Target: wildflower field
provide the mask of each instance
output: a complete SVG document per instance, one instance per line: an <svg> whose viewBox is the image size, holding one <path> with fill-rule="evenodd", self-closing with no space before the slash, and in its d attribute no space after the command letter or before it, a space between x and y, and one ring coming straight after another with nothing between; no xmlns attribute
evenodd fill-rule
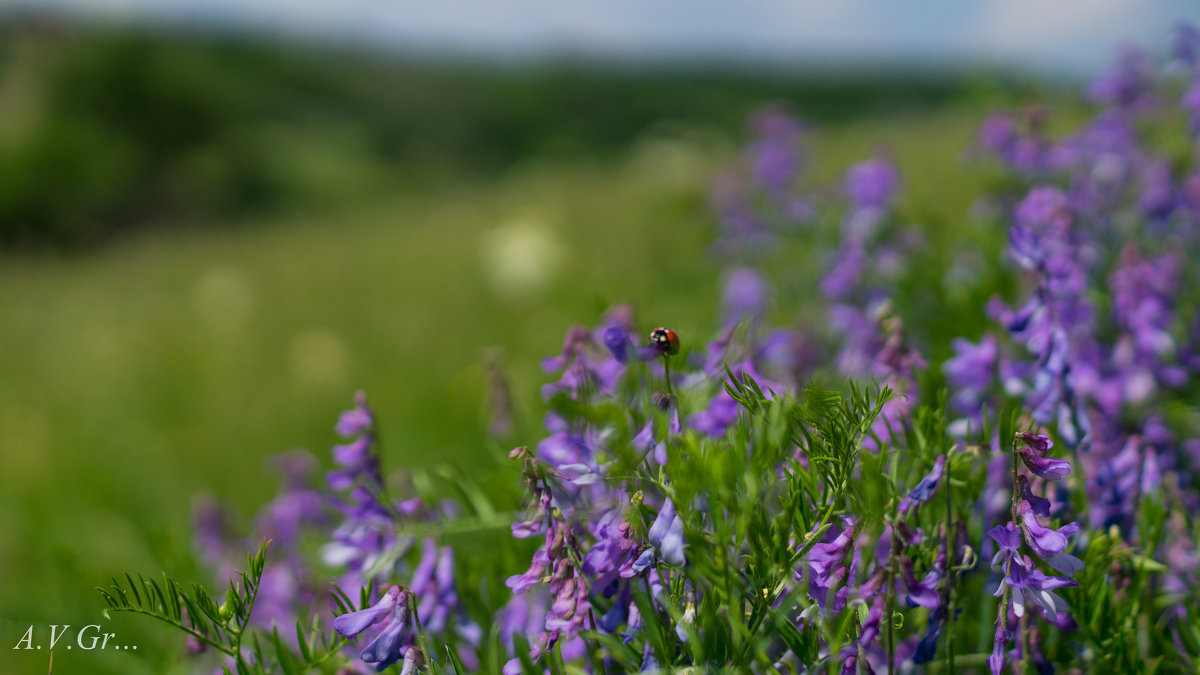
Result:
<svg viewBox="0 0 1200 675"><path fill-rule="evenodd" d="M1200 468L1200 279L1191 260L1200 252L1200 33L1184 28L1158 48L1125 51L1086 89L1015 102L998 99L822 129L768 103L748 120L738 147L688 131L645 138L622 157L591 163L529 162L489 182L463 181L352 213L335 226L297 216L253 229L147 237L69 264L54 256L15 258L1 270L4 471L0 531L1 591L0 629L16 643L29 625L99 623L125 649L64 651L39 635L0 657L5 672L220 673L622 673L626 672L941 673L1195 673L1200 666L1198 475Z"/></svg>

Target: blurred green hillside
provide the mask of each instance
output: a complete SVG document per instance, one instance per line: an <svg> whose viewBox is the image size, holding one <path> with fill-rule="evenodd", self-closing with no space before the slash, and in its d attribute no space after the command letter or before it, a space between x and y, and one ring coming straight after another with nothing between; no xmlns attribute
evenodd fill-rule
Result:
<svg viewBox="0 0 1200 675"><path fill-rule="evenodd" d="M616 157L647 133L681 128L735 134L750 110L774 98L791 102L801 116L818 124L927 108L962 98L961 80L887 74L759 72L698 66L608 68L586 63L520 67L425 61L271 42L249 37L217 37L179 32L84 29L47 21L11 24L0 31L0 246L88 246L130 230L221 223L238 216L337 207L402 191L415 192L449 176L488 176L532 157L599 160Z"/></svg>
<svg viewBox="0 0 1200 675"><path fill-rule="evenodd" d="M709 253L713 225L704 198L712 174L735 153L747 111L780 98L817 125L813 146L819 179L833 186L841 169L884 146L905 174L902 214L927 228L933 246L948 250L984 176L965 170L962 154L991 99L980 100L957 83L816 79L692 72L593 71L565 67L528 71L400 62L345 53L234 40L21 26L5 39L0 99L0 242L11 249L0 256L0 635L15 644L28 625L101 623L98 585L125 569L207 578L192 557L190 511L195 495L212 493L248 517L277 490L263 460L271 454L306 446L327 465L335 418L363 388L381 417L387 468L447 466L448 475L495 481L497 503L516 497L502 472L504 442L535 443L543 412L537 399L540 357L556 352L572 322L593 322L612 303L632 302L643 325L671 324L686 340L703 341L716 313L719 268ZM139 653L56 653L56 673L186 673L177 636L149 622L117 616L103 624L140 648ZM483 361L493 346L502 355L516 398L517 426L511 439L488 439ZM0 673L45 672L47 656L0 649ZM932 321L954 324L955 314L913 302ZM981 289L955 289L977 308Z"/></svg>

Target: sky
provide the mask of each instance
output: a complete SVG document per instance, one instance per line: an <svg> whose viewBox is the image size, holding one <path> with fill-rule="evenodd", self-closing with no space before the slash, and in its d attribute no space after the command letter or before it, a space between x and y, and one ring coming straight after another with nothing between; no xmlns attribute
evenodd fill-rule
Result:
<svg viewBox="0 0 1200 675"><path fill-rule="evenodd" d="M1172 26L1184 18L1200 25L1200 0L725 0L512 0L453 0L416 2L409 0L0 0L0 9L36 8L81 13L104 18L143 20L174 24L231 26L411 52L473 56L488 59L552 58L564 55L616 60L729 60L804 65L871 64L921 64L949 68L994 65L1056 74L1079 75L1095 72L1107 62L1118 44L1138 44L1164 52Z"/></svg>

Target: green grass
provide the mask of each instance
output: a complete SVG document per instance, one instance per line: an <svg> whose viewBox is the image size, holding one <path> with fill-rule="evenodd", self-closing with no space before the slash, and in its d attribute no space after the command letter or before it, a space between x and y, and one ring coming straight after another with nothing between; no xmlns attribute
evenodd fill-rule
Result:
<svg viewBox="0 0 1200 675"><path fill-rule="evenodd" d="M121 617L103 622L95 586L126 570L191 575L189 512L194 496L205 492L232 503L248 518L277 488L262 464L266 456L295 447L311 448L326 464L334 420L359 388L367 390L381 420L389 469L450 463L486 475L502 460L484 433L487 420L480 363L488 346L502 349L517 397L519 441L538 441L540 358L558 351L564 331L574 322L594 323L613 302L633 302L642 326L672 325L685 340L707 340L716 313L718 266L708 253L713 224L704 204L704 190L714 169L732 153L728 140L687 137L645 140L625 157L596 164L526 163L489 182L448 183L428 192L336 213L290 216L221 231L142 236L84 256L8 257L0 260L0 458L3 468L0 519L0 635L14 645L28 625L101 623L141 650L106 654L57 651L56 672L166 673L182 652L177 638L163 627ZM964 169L960 156L980 116L978 109L946 109L919 116L842 126L820 134L814 152L825 180L885 144L904 172L908 207L940 241L950 241L973 198L978 177ZM508 289L495 278L486 251L504 227L509 233L536 230L562 254L539 288ZM0 672L43 672L47 655L0 649Z"/></svg>

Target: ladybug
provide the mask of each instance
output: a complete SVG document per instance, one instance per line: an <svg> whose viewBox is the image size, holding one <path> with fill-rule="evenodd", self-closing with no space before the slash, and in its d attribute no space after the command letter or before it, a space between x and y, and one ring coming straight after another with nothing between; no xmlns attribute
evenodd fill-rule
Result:
<svg viewBox="0 0 1200 675"><path fill-rule="evenodd" d="M649 338L650 344L661 352L667 355L674 355L679 353L680 349L680 343L676 332L671 329L663 327L659 327L650 332Z"/></svg>

